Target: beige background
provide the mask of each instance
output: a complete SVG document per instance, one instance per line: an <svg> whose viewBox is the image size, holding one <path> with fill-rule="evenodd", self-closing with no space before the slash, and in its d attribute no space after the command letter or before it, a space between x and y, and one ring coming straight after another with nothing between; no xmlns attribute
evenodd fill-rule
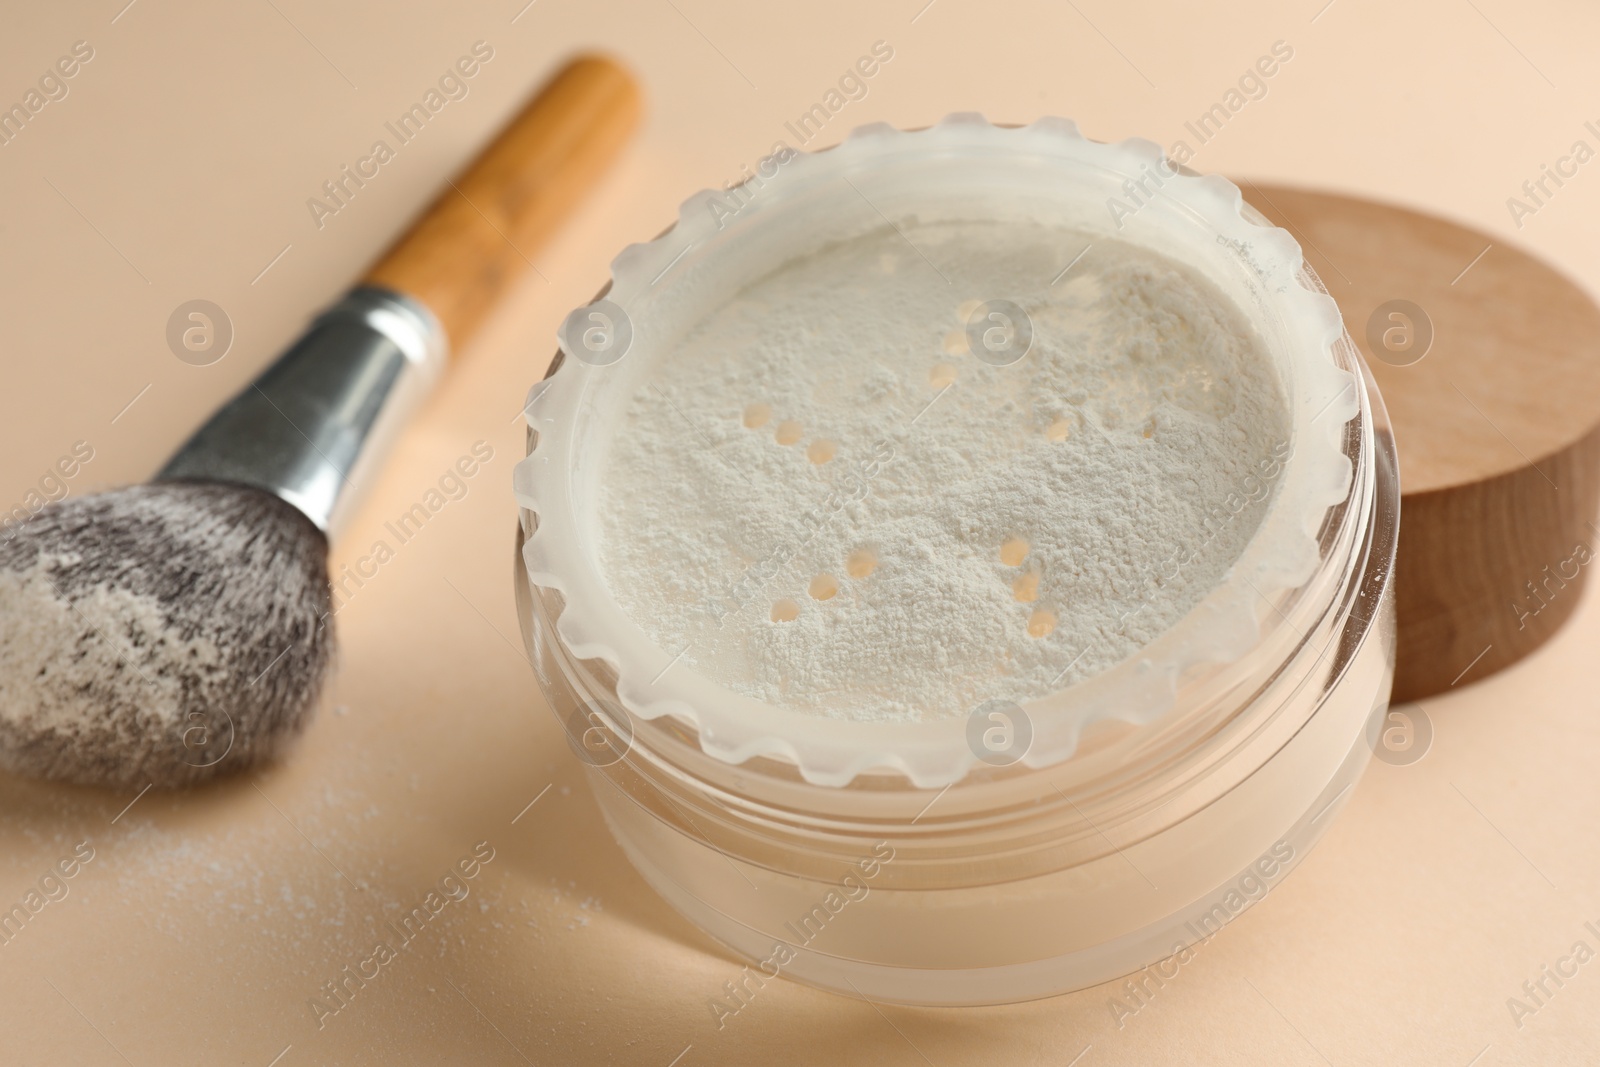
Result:
<svg viewBox="0 0 1600 1067"><path fill-rule="evenodd" d="M1285 884L1216 940L1139 1014L1115 1027L1104 988L1016 1008L952 1011L878 1008L780 982L717 1032L705 1001L740 969L647 891L609 839L518 648L509 573L518 405L547 362L559 318L599 287L612 254L657 232L693 190L735 179L877 39L895 56L815 143L869 120L916 126L961 109L1012 122L1068 114L1102 140L1140 134L1169 145L1279 39L1295 56L1191 163L1201 169L1363 193L1435 210L1541 252L1593 290L1600 277L1600 162L1589 164L1517 232L1504 201L1600 120L1600 11L1572 0L1347 0L1176 5L948 0L827 0L783 5L725 0L333 5L305 0L11 3L0 39L0 102L11 103L80 38L96 55L0 156L1 502L9 509L79 439L95 449L71 492L146 478L204 415L263 367L570 49L600 45L633 63L648 88L650 115L640 138L568 228L536 258L539 269L416 421L335 556L350 561L480 438L495 459L340 612L344 661L326 708L291 762L251 778L185 794L111 795L0 777L0 903L8 907L81 840L96 856L0 954L0 1061L8 1064L715 1063L1032 1064L1544 1064L1600 1062L1600 962L1589 963L1518 1029L1505 1002L1600 923L1600 742L1592 661L1600 610L1592 596L1560 638L1514 670L1428 703L1434 749L1414 767L1373 766L1325 842ZM475 842L488 840L496 857L423 938L320 1030L306 1002ZM471 88L319 232L304 203L478 39L496 50ZM219 302L237 329L232 351L208 368L180 363L163 341L170 311L197 296Z"/></svg>

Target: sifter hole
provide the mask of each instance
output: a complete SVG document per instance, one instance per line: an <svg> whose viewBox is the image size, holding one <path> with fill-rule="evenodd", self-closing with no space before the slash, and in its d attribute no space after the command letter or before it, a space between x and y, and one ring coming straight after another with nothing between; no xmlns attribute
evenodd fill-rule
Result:
<svg viewBox="0 0 1600 1067"><path fill-rule="evenodd" d="M951 330L945 336L942 343L942 348L947 354L955 356L968 354L970 350L966 335L963 330Z"/></svg>
<svg viewBox="0 0 1600 1067"><path fill-rule="evenodd" d="M807 450L807 456L813 464L821 465L830 461L836 455L836 445L832 442L822 438L811 443Z"/></svg>
<svg viewBox="0 0 1600 1067"><path fill-rule="evenodd" d="M788 622L793 621L798 617L800 610L797 602L789 598L780 598L773 603L770 615L772 622Z"/></svg>
<svg viewBox="0 0 1600 1067"><path fill-rule="evenodd" d="M1013 594L1016 601L1025 603L1035 601L1038 596L1038 587L1041 576L1036 572L1030 571L1017 578L1013 583Z"/></svg>
<svg viewBox="0 0 1600 1067"><path fill-rule="evenodd" d="M775 433L775 439L778 444L787 446L797 443L803 435L803 426L796 420L786 420L778 424Z"/></svg>
<svg viewBox="0 0 1600 1067"><path fill-rule="evenodd" d="M839 587L836 579L828 574L819 574L814 576L809 584L808 591L812 598L821 601L829 600L836 595Z"/></svg>
<svg viewBox="0 0 1600 1067"><path fill-rule="evenodd" d="M743 413L743 426L753 429L762 427L768 423L772 415L772 409L768 405L761 403L755 403L748 406Z"/></svg>
<svg viewBox="0 0 1600 1067"><path fill-rule="evenodd" d="M930 384L937 389L943 389L953 384L957 380L958 371L955 366L945 363L935 364L929 375Z"/></svg>
<svg viewBox="0 0 1600 1067"><path fill-rule="evenodd" d="M1057 419L1046 430L1046 437L1053 442L1061 442L1067 440L1071 433L1071 424L1069 420L1063 419Z"/></svg>
<svg viewBox="0 0 1600 1067"><path fill-rule="evenodd" d="M1027 623L1028 634L1035 638L1043 638L1053 631L1057 622L1057 616L1048 610L1040 609L1032 612Z"/></svg>
<svg viewBox="0 0 1600 1067"><path fill-rule="evenodd" d="M1003 565L1013 567L1021 565L1026 558L1030 548L1029 542L1020 538L1010 538L1003 543L1000 550L1000 559Z"/></svg>
<svg viewBox="0 0 1600 1067"><path fill-rule="evenodd" d="M866 549L858 549L849 554L846 563L846 571L852 578L861 579L870 576L876 568L878 562L874 553Z"/></svg>

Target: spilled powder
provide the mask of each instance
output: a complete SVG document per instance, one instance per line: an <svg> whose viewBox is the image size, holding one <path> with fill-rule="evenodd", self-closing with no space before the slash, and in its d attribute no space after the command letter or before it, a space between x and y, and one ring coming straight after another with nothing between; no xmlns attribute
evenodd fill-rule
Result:
<svg viewBox="0 0 1600 1067"><path fill-rule="evenodd" d="M652 368L618 426L595 508L600 563L616 600L670 657L733 690L769 703L834 717L869 720L961 716L988 699L1030 700L1113 666L1174 625L1217 585L1259 526L1288 443L1288 411L1263 343L1240 311L1196 271L1129 244L1026 224L939 223L885 228L788 263L716 307ZM970 352L964 321L979 302L1002 298L1028 311L1032 348L1013 366L994 366Z"/></svg>

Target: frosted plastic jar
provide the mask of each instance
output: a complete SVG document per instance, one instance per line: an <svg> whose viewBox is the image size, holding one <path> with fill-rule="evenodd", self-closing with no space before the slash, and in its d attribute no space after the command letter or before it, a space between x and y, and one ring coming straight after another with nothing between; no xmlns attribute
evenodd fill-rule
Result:
<svg viewBox="0 0 1600 1067"><path fill-rule="evenodd" d="M1386 708L1394 653L1390 584L1400 493L1384 408L1329 299L1289 236L1248 208L1225 180L1175 173L1148 142L1096 145L1057 119L1010 131L957 115L926 132L865 128L835 150L766 165L760 188L692 197L672 230L617 257L606 301L574 314L599 333L567 332L557 365L528 399L529 455L517 468L519 617L541 687L585 764L611 831L651 886L688 918L750 961L745 989L780 975L876 1000L929 1004L997 1003L1050 995L1102 982L1180 953L1208 937L1275 886L1319 838L1369 758L1368 727ZM1293 449L1269 515L1228 578L1178 625L1117 667L1019 708L1031 741L1020 758L989 762L962 720L852 723L766 706L680 669L612 601L593 552L595 483L623 402L686 323L758 272L898 214L1039 217L1155 249L1202 271L1248 314L1273 352L1293 410ZM1147 192L1131 219L1106 209L1140 181Z"/></svg>

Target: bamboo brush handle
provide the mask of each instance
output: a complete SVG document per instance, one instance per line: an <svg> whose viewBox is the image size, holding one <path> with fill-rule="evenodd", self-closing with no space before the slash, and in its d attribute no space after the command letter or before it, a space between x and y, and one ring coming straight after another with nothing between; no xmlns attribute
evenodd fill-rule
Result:
<svg viewBox="0 0 1600 1067"><path fill-rule="evenodd" d="M560 70L474 161L447 186L425 212L369 269L362 283L389 288L421 301L438 317L448 337L452 354L461 351L510 286L531 268L531 257L618 153L637 124L641 109L639 90L630 74L608 59L584 55Z"/></svg>

